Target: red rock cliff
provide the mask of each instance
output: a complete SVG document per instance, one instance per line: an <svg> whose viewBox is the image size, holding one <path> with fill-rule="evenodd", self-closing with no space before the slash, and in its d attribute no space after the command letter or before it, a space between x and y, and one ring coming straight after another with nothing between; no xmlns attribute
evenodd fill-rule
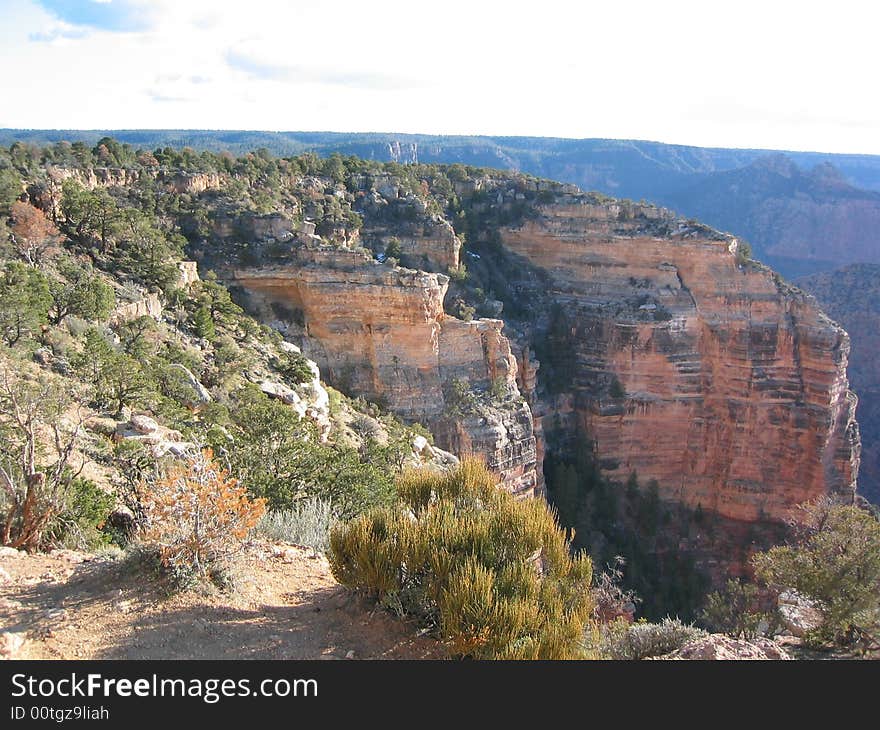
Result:
<svg viewBox="0 0 880 730"><path fill-rule="evenodd" d="M641 480L657 479L663 497L740 521L783 521L797 504L831 492L853 495L859 463L858 432L846 372L850 338L812 303L761 265L737 262L737 240L700 226L691 226L656 207L595 202L587 195L566 195L555 204L540 206L538 216L501 232L505 249L550 274L550 296L566 319L566 346L572 348L575 366L570 385L540 405L541 412L567 415L587 432L606 471L622 480L635 470Z"/></svg>

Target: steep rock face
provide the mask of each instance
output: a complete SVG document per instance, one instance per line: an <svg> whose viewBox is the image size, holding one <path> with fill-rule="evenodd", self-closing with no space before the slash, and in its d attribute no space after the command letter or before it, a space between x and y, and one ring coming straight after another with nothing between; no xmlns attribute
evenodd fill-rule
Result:
<svg viewBox="0 0 880 730"><path fill-rule="evenodd" d="M289 217L280 213L273 213L265 215L258 215L250 213L235 215L226 214L217 216L211 220L212 233L219 239L233 239L237 236L252 241L284 240L293 237L296 227L295 222Z"/></svg>
<svg viewBox="0 0 880 730"><path fill-rule="evenodd" d="M420 264L421 268L434 271L446 271L457 268L460 262L459 257L461 242L448 221L442 219L434 220L429 219L418 225L412 225L405 228L386 226L366 226L362 236L364 242L371 245L374 249L386 249L389 244L396 242L405 260Z"/></svg>
<svg viewBox="0 0 880 730"><path fill-rule="evenodd" d="M162 300L159 294L154 292L146 292L142 298L132 302L117 305L111 316L111 321L118 322L134 319L143 316L148 316L158 320L162 315L164 308Z"/></svg>
<svg viewBox="0 0 880 730"><path fill-rule="evenodd" d="M809 276L795 283L816 297L823 309L849 332L852 338L852 348L848 371L850 380L859 397L857 414L862 438L862 456L859 477L859 492L874 503L880 503L880 264L857 264L831 272Z"/></svg>
<svg viewBox="0 0 880 730"><path fill-rule="evenodd" d="M794 505L828 493L853 495L859 463L858 428L854 418L855 396L849 391L846 370L850 342L845 331L822 314L811 300L786 287L767 269L754 264L737 264L736 240L700 226L690 226L664 210L647 206L593 203L587 196L567 195L553 205L541 206L538 216L501 231L505 249L548 272L563 333L554 346L571 349L570 381L545 398L540 410L558 415L571 431L579 427L592 439L606 473L623 480L634 470L641 480L657 479L662 497L713 512L724 518L752 522L782 521L793 515Z"/></svg>
<svg viewBox="0 0 880 730"><path fill-rule="evenodd" d="M255 308L269 308L292 321L302 321L304 352L316 361L329 381L347 392L379 401L406 419L423 421L432 428L442 448L461 454L473 453L484 456L490 468L497 472L506 488L518 493L532 493L539 484L530 409L520 398L516 383L517 364L499 320L462 321L444 314L442 305L449 277L379 264L362 252L327 248L296 250L287 264L274 267L236 270L235 283L247 291ZM452 391L457 383L476 394L454 418ZM490 390L498 395L492 400L486 396Z"/></svg>

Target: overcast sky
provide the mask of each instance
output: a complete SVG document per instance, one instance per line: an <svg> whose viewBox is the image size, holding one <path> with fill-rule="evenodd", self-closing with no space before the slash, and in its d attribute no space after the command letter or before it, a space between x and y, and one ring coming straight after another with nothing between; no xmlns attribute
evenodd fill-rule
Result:
<svg viewBox="0 0 880 730"><path fill-rule="evenodd" d="M748 147L880 154L880 97L877 93L876 24L865 0L693 2L687 0L542 2L323 0L221 2L217 0L0 0L0 128L175 128L356 131L631 138L707 146Z"/></svg>

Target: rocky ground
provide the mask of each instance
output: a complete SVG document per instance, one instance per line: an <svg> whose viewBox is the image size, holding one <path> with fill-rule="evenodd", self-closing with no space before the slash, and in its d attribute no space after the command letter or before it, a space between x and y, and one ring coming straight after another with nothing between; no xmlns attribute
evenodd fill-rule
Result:
<svg viewBox="0 0 880 730"><path fill-rule="evenodd" d="M261 543L252 545L234 593L206 590L169 594L155 576L132 560L60 550L44 555L30 555L8 548L0 548L0 655L18 659L413 659L442 657L438 642L419 635L417 626L397 619L345 590L334 581L325 557L315 557L305 548Z"/></svg>

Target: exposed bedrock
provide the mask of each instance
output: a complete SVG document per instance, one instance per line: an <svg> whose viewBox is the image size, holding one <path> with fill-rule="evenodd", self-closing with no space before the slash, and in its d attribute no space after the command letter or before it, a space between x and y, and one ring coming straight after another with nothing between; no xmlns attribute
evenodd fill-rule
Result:
<svg viewBox="0 0 880 730"><path fill-rule="evenodd" d="M443 313L443 300L449 280L447 276L380 264L361 252L328 248L297 251L284 266L236 270L234 281L248 292L254 306L271 309L301 323L303 350L318 363L327 380L346 392L378 401L407 420L419 420L432 429L441 447L461 455L471 453L482 456L507 488L518 493L530 493L542 484L536 469L536 450L530 409L520 395L516 381L517 365L500 320L481 319L465 322Z"/></svg>
<svg viewBox="0 0 880 730"><path fill-rule="evenodd" d="M541 206L540 215L501 232L504 248L551 274L550 296L565 326L555 343L570 359L570 379L551 394L544 391L536 412L559 415L568 428L582 427L592 440L605 472L623 480L635 470L640 480L657 479L662 497L745 522L782 521L792 516L797 504L831 493L853 496L859 461L858 429L854 416L855 398L847 383L848 334L819 310L814 303L761 265L737 262L735 238L675 219L671 213L649 206L595 205L575 195L565 204Z"/></svg>

